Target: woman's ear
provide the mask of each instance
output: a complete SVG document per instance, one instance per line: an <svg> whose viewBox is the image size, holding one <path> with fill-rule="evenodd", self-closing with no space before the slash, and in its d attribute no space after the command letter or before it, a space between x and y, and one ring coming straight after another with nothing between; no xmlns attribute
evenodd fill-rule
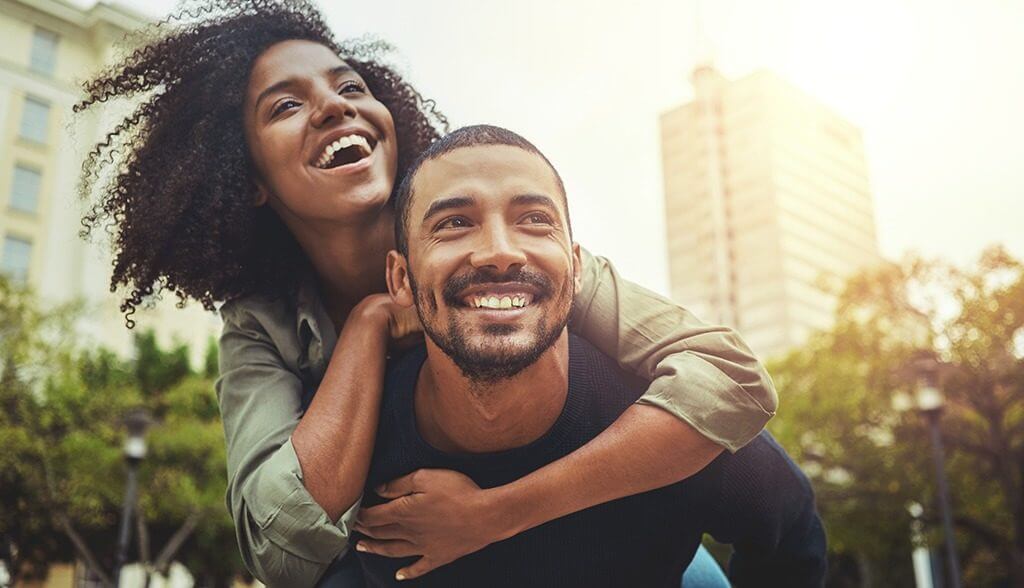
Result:
<svg viewBox="0 0 1024 588"><path fill-rule="evenodd" d="M258 178L255 182L256 188L256 194L253 203L253 207L260 207L266 204L268 200L268 196L269 192L263 183Z"/></svg>
<svg viewBox="0 0 1024 588"><path fill-rule="evenodd" d="M407 258L396 250L390 250L387 256L386 271L387 287L393 301L397 304L404 307L412 307L414 304L414 298L411 286Z"/></svg>

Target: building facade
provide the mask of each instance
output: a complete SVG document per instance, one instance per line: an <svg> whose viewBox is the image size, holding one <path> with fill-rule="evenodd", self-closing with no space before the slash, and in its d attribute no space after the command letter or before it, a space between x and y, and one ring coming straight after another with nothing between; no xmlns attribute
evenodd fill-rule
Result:
<svg viewBox="0 0 1024 588"><path fill-rule="evenodd" d="M692 73L695 100L663 114L660 121L665 192L668 252L672 296L706 320L734 326L761 357L776 355L804 341L812 331L829 328L834 318L836 284L843 278L880 261L861 131L821 104L770 72L761 71L730 81L710 66L701 66Z"/></svg>
<svg viewBox="0 0 1024 588"><path fill-rule="evenodd" d="M119 296L109 293L110 253L104 243L88 243L79 237L80 219L85 206L76 194L82 161L107 125L98 114L72 115L72 105L83 96L78 83L114 59L126 33L146 25L147 18L115 4L100 2L88 8L62 0L0 0L0 37L4 49L0 58L0 271L12 279L30 285L46 305L78 300L86 306L79 333L85 344L99 344L126 353L131 349L132 335L118 309ZM219 318L196 307L178 310L170 300L135 316L139 329L154 328L162 343L189 343L196 361L219 328Z"/></svg>

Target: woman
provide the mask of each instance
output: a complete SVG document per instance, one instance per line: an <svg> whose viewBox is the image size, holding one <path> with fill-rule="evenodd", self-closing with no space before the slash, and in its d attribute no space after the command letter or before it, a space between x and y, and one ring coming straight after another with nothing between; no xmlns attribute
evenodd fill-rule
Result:
<svg viewBox="0 0 1024 588"><path fill-rule="evenodd" d="M316 9L302 1L206 1L154 29L157 37L85 86L87 95L76 111L119 97L144 96L140 106L95 147L84 167L83 191L99 199L84 221L88 228L109 228L115 236L114 284L131 290L121 307L128 317L146 297L165 289L210 308L224 300L219 395L228 449L229 501L244 561L253 574L270 585L312 585L347 548L372 450L388 343L416 331L415 321L397 312L384 293L384 257L394 245L391 192L397 178L447 121L379 58L387 48L379 43L337 44ZM682 309L618 277L605 260L586 255L584 285L570 326L629 369L654 382L643 398L597 439L573 454L507 486L483 490L453 472L419 472L378 491L391 499L402 541L368 540L360 548L389 555L406 548L423 558L401 572L408 579L535 525L594 505L675 482L701 469L725 447L735 450L759 432L777 403L769 378L745 346L731 331L702 325Z"/></svg>

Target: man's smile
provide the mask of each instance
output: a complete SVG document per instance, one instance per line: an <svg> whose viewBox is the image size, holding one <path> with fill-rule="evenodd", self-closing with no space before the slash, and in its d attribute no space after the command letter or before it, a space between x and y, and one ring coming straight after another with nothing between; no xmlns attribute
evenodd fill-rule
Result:
<svg viewBox="0 0 1024 588"><path fill-rule="evenodd" d="M514 293L510 295L506 294L484 293L486 294L469 296L463 299L464 304L472 308L503 309L522 308L527 306L531 303L533 298L531 294L525 293Z"/></svg>
<svg viewBox="0 0 1024 588"><path fill-rule="evenodd" d="M509 310L525 308L540 300L545 289L533 284L520 281L509 281L511 282L487 283L479 283L462 290L454 299L458 302L458 306L474 309ZM542 281L532 277L530 281ZM446 299L451 300L446 295Z"/></svg>

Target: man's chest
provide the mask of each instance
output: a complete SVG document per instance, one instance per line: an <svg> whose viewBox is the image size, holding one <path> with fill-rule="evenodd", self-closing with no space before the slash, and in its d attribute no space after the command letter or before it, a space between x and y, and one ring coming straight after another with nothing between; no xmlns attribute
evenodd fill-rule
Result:
<svg viewBox="0 0 1024 588"><path fill-rule="evenodd" d="M686 515L685 489L670 487L604 504L544 524L439 568L412 584L419 586L620 586L632 585L655 586L677 586L682 573L698 547L702 533L696 517ZM369 586L392 586L395 571L415 559L399 560L359 554Z"/></svg>

